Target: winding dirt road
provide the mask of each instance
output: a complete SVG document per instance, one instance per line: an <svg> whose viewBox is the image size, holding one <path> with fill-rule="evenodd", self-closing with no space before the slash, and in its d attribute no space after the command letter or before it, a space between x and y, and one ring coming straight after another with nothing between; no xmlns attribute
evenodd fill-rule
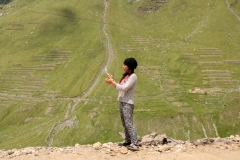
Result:
<svg viewBox="0 0 240 160"><path fill-rule="evenodd" d="M109 2L108 0L104 0L104 7L103 16L102 21L103 19L103 26L102 30L105 36L106 40L104 44L105 44L106 52L106 56L105 63L101 66L99 70L96 74L94 78L91 83L87 89L87 90L77 97L72 99L72 101L68 104L67 109L65 115L65 117L63 121L52 126L51 130L49 134L49 135L45 141L45 145L47 146L51 146L54 140L54 135L62 130L70 124L74 124L74 123L76 120L76 116L71 114L74 112L74 111L77 105L89 95L93 90L98 83L99 83L100 79L104 73L104 69L103 71L104 66L109 66L111 63L113 59L113 55L114 55L112 48L112 45L110 41L110 38L107 31L107 18L106 18L108 6L109 6Z"/></svg>

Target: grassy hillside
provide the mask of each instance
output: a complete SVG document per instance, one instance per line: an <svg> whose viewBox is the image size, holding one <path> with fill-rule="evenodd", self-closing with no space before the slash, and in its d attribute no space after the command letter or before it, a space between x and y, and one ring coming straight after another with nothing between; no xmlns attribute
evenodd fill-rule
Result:
<svg viewBox="0 0 240 160"><path fill-rule="evenodd" d="M104 82L105 75L101 71L109 62L108 69L115 79L120 79L122 72L122 63L126 57L135 57L138 61L139 65L136 71L138 78L138 86L136 90L134 120L139 136L142 136L151 132L165 133L170 137L187 140L192 140L205 137L227 136L240 133L239 123L240 89L240 54L240 20L236 17L240 15L240 4L233 0L229 0L230 9L224 1L203 1L169 0L165 2L141 0L131 3L127 1L97 0L93 2L84 0L80 1L74 0L70 2L64 1L15 0L3 6L0 12L0 55L0 148L15 148L29 146L65 146L77 143L85 144L100 141L122 141L119 132L123 132L118 111L117 92Z"/></svg>

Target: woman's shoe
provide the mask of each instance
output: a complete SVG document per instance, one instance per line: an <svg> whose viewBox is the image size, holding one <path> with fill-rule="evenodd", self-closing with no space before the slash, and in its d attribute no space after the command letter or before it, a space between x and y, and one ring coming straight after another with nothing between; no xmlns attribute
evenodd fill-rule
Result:
<svg viewBox="0 0 240 160"><path fill-rule="evenodd" d="M134 151L139 151L139 146L137 145L132 144L128 146L127 145L127 149Z"/></svg>
<svg viewBox="0 0 240 160"><path fill-rule="evenodd" d="M118 146L128 146L132 143L131 142L127 142L123 141L125 142L118 143Z"/></svg>

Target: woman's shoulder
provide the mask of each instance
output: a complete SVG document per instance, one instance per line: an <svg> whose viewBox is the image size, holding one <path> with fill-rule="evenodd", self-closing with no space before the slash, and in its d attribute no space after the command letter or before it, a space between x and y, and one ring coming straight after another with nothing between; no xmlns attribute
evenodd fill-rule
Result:
<svg viewBox="0 0 240 160"><path fill-rule="evenodd" d="M137 75L134 73L130 75L130 77L135 78L137 79Z"/></svg>

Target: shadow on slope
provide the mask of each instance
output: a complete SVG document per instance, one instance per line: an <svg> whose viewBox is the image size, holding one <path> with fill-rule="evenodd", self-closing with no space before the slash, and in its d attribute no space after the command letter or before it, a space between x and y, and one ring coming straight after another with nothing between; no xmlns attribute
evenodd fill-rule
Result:
<svg viewBox="0 0 240 160"><path fill-rule="evenodd" d="M12 2L14 0L0 0L0 5L2 5L7 4Z"/></svg>

